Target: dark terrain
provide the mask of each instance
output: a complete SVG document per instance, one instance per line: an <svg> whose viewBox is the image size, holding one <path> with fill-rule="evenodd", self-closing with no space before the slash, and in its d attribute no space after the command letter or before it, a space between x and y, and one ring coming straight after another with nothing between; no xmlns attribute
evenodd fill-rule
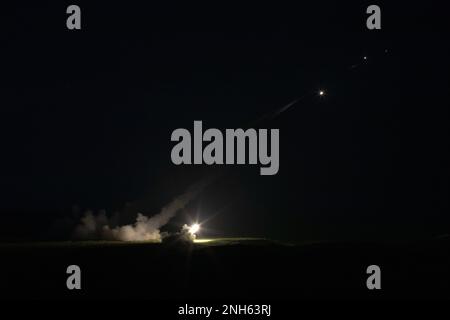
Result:
<svg viewBox="0 0 450 320"><path fill-rule="evenodd" d="M101 242L10 244L0 245L1 266L0 271L3 276L0 287L3 298L116 298L173 299L179 300L188 299L216 300L221 299L263 299L340 298L373 299L433 298L450 298L450 238L443 237L425 242L405 244L327 243L287 245L269 241L224 240L215 242L186 245L146 243L123 243ZM66 267L72 264L80 265L82 272L82 291L66 290ZM366 267L374 263L381 267L381 290L369 291L366 287Z"/></svg>

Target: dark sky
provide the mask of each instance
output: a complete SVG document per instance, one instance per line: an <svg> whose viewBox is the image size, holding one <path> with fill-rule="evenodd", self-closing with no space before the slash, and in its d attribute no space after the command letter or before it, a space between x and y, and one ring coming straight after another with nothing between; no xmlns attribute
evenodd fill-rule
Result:
<svg viewBox="0 0 450 320"><path fill-rule="evenodd" d="M448 200L449 189L448 114L449 63L448 36L440 25L446 18L444 8L431 4L416 6L382 5L382 31L368 31L365 26L365 9L369 3L314 2L291 7L277 8L260 4L248 8L219 5L206 7L145 5L126 2L116 5L79 4L82 10L82 31L68 31L65 25L67 3L23 5L5 10L1 31L0 118L2 136L0 219L3 239L35 239L48 235L46 231L54 221L71 214L73 204L85 209L121 210L126 202L143 201L143 213L153 213L196 181L215 172L215 168L172 165L170 159L172 130L182 127L192 130L194 120L202 120L205 128L237 128L288 103L297 97L324 88L328 94L325 98L309 97L265 125L280 129L280 170L276 176L259 176L259 166L230 167L186 210L208 220L208 228L224 235L264 236L283 239L306 240L419 238L449 233Z"/></svg>

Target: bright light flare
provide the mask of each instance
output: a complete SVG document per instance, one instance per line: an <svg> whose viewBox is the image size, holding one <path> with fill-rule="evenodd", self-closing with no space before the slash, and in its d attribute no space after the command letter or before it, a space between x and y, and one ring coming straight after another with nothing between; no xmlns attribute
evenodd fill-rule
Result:
<svg viewBox="0 0 450 320"><path fill-rule="evenodd" d="M325 91L323 90L319 90L318 94L320 95L318 96L324 96L325 95Z"/></svg>
<svg viewBox="0 0 450 320"><path fill-rule="evenodd" d="M200 229L200 225L197 223L192 224L189 228L188 231L188 232L193 235L197 233Z"/></svg>
<svg viewBox="0 0 450 320"><path fill-rule="evenodd" d="M212 242L215 240L213 239L196 239L195 238L194 243L207 243Z"/></svg>

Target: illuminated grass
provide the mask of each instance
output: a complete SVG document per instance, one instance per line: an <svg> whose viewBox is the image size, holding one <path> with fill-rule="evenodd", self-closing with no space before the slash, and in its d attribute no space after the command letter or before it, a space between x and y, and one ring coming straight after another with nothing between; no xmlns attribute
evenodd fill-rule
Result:
<svg viewBox="0 0 450 320"><path fill-rule="evenodd" d="M12 243L0 243L0 248L23 247L50 248L85 248L108 247L116 247L139 246L152 245L154 247L162 243L158 241L118 241L96 240L90 240L88 241L51 241ZM282 243L272 240L264 238L240 237L222 237L220 238L201 238L194 240L194 245L205 246L217 246L240 245L262 245L273 244L284 245L287 243Z"/></svg>
<svg viewBox="0 0 450 320"><path fill-rule="evenodd" d="M280 244L284 244L279 242L264 238L241 237L228 237L224 238L202 238L194 240L194 244L204 245L217 246L226 245L249 244L247 245Z"/></svg>

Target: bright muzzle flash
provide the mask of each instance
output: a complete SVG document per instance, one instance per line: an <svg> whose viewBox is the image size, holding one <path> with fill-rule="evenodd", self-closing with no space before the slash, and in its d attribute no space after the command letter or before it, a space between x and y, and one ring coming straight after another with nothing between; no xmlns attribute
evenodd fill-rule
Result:
<svg viewBox="0 0 450 320"><path fill-rule="evenodd" d="M192 224L189 228L189 230L188 230L190 234L195 235L200 229L200 225L197 223Z"/></svg>

